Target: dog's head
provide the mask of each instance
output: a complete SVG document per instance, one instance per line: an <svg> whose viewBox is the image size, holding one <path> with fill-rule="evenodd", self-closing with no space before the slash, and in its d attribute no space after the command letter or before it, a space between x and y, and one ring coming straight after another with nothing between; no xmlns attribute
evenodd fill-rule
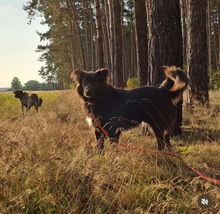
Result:
<svg viewBox="0 0 220 214"><path fill-rule="evenodd" d="M77 91L80 96L90 99L90 98L94 98L98 97L105 87L108 74L108 70L106 69L100 69L95 72L85 72L80 70L76 70L71 73L71 78L76 81L78 82L78 84Z"/></svg>
<svg viewBox="0 0 220 214"><path fill-rule="evenodd" d="M21 90L17 90L13 91L13 92L15 96L15 98L21 98L21 97L23 93L23 91Z"/></svg>

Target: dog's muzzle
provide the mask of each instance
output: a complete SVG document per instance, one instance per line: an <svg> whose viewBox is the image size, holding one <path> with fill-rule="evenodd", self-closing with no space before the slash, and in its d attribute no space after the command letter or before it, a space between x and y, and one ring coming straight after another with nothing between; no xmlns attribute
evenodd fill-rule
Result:
<svg viewBox="0 0 220 214"><path fill-rule="evenodd" d="M84 96L89 98L92 97L92 93L91 89L87 88L85 88L84 92Z"/></svg>

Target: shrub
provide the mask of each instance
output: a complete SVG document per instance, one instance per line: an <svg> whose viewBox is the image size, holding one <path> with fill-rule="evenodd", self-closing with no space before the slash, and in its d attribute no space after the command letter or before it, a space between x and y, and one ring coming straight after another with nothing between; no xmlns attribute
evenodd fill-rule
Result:
<svg viewBox="0 0 220 214"><path fill-rule="evenodd" d="M219 89L220 87L220 70L215 70L217 71L212 70L212 74L210 76L210 89Z"/></svg>
<svg viewBox="0 0 220 214"><path fill-rule="evenodd" d="M75 83L71 83L69 87L71 88L69 89L75 89Z"/></svg>
<svg viewBox="0 0 220 214"><path fill-rule="evenodd" d="M139 78L135 77L128 79L126 85L127 83L127 87L130 88L138 87L139 85Z"/></svg>

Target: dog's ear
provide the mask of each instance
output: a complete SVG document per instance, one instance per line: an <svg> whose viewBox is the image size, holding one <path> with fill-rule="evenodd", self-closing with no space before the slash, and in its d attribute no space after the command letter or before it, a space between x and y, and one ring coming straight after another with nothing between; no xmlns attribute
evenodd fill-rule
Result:
<svg viewBox="0 0 220 214"><path fill-rule="evenodd" d="M100 74L106 79L108 75L108 70L105 68L103 68L98 70L95 72Z"/></svg>
<svg viewBox="0 0 220 214"><path fill-rule="evenodd" d="M19 90L14 90L13 93L15 94L23 92L24 91L17 89Z"/></svg>
<svg viewBox="0 0 220 214"><path fill-rule="evenodd" d="M72 70L70 77L73 81L78 81L79 83L85 73L84 71L78 70L74 70L73 72Z"/></svg>

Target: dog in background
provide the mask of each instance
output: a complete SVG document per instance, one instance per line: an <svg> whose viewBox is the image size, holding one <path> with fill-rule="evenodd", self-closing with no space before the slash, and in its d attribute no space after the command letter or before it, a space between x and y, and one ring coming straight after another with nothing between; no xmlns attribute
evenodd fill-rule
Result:
<svg viewBox="0 0 220 214"><path fill-rule="evenodd" d="M104 141L106 137L97 125L97 121L102 128L107 132L111 143L114 142L118 142L121 131L129 129L138 125L142 122L148 123L152 128L156 136L159 150L164 150L165 144L170 151L171 149L170 138L175 122L175 112L174 112L176 103L181 99L181 94L186 88L189 81L187 76L184 71L174 66L169 67L165 66L164 73L165 71L166 78L159 88L147 86L128 90L124 90L118 89L107 83L108 69L100 69L95 72L87 72L79 70L76 70L71 73L71 78L78 83L76 90L83 101L87 116L87 121L92 121L92 123L95 128L95 134L97 141L97 145L100 149L104 149ZM96 122L93 118L92 113L96 119Z"/></svg>
<svg viewBox="0 0 220 214"><path fill-rule="evenodd" d="M38 111L38 106L39 108L42 104L43 101L40 97L38 100L38 96L35 93L29 94L25 92L24 92L21 90L16 90L12 92L15 94L15 98L18 98L20 101L22 110L22 114L24 115L23 108L25 105L26 109L26 116L28 112L32 106L34 106L37 113Z"/></svg>

